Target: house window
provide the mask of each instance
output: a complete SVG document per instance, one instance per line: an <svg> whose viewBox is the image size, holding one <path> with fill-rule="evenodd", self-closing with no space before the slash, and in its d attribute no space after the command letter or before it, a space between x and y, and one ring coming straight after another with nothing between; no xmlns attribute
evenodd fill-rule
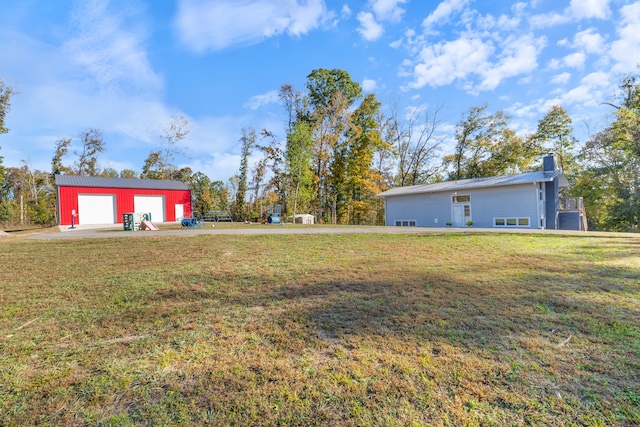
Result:
<svg viewBox="0 0 640 427"><path fill-rule="evenodd" d="M416 226L416 220L395 220L395 226L414 227Z"/></svg>
<svg viewBox="0 0 640 427"><path fill-rule="evenodd" d="M526 217L514 218L510 218L494 218L494 226L497 227L530 227L530 218Z"/></svg>
<svg viewBox="0 0 640 427"><path fill-rule="evenodd" d="M470 195L453 195L452 198L452 202L455 203L459 203L470 202Z"/></svg>

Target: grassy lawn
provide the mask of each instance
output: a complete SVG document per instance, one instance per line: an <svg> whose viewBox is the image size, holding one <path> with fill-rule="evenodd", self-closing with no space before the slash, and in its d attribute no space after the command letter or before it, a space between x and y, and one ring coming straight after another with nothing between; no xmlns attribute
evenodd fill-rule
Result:
<svg viewBox="0 0 640 427"><path fill-rule="evenodd" d="M640 424L640 237L618 236L586 237L539 234L430 233L405 235L222 235L34 241L18 237L0 239L0 425L299 425L472 426L479 425L629 426Z"/></svg>

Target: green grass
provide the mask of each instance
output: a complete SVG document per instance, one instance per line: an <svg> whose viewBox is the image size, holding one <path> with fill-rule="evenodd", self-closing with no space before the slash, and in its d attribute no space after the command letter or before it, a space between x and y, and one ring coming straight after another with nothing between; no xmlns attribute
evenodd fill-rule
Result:
<svg viewBox="0 0 640 427"><path fill-rule="evenodd" d="M0 425L219 425L490 426L494 425L631 426L640 423L640 237L620 236L565 236L542 234L427 233L404 235L218 235L37 241L16 237L0 239Z"/></svg>

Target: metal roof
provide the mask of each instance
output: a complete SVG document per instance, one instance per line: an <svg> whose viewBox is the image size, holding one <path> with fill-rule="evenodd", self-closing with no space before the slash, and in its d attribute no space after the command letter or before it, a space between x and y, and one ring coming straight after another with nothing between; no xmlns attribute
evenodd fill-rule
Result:
<svg viewBox="0 0 640 427"><path fill-rule="evenodd" d="M149 180L129 178L110 178L68 175L55 175L55 181L57 186L89 187L108 188L146 189L171 190L189 190L188 186L182 182L170 180Z"/></svg>
<svg viewBox="0 0 640 427"><path fill-rule="evenodd" d="M569 185L567 178L561 170L553 171L542 171L500 176L481 178L466 179L462 180L441 182L442 183L416 185L394 188L381 193L376 196L381 198L415 194L444 192L504 186L526 184L540 182L549 182L558 176L558 182L560 187L568 187Z"/></svg>

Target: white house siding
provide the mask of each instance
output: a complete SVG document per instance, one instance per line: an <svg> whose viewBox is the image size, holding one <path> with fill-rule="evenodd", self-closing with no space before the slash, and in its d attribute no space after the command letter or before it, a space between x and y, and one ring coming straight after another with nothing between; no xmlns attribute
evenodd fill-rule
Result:
<svg viewBox="0 0 640 427"><path fill-rule="evenodd" d="M538 197L537 184L529 183L517 185L503 186L455 191L459 195L470 195L470 202L466 204L471 204L471 218L474 227L489 228L494 227L494 218L529 218L529 228L539 228ZM395 196L386 198L386 225L394 226L397 220L415 220L417 226L432 227L444 227L448 221L452 221L452 197L455 192L440 192Z"/></svg>

